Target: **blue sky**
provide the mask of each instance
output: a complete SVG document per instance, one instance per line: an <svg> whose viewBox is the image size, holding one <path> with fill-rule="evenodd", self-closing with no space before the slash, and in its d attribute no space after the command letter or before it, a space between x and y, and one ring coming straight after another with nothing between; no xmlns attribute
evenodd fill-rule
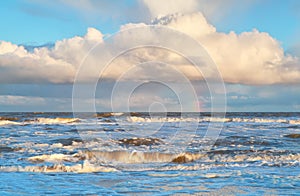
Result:
<svg viewBox="0 0 300 196"><path fill-rule="evenodd" d="M201 0L195 8L195 1L191 0L186 2L194 6L188 7L181 11L187 15L197 12L202 12L207 21L216 28L218 33L228 33L232 31L241 34L245 32L252 32L254 28L261 32L266 32L268 41L274 38L280 44L279 48L274 48L274 52L280 54L281 47L285 54L281 60L287 64L279 66L290 66L289 69L294 69L293 75L296 79L292 81L267 82L261 81L256 84L253 80L244 82L241 78L236 79L229 75L226 81L228 104L229 111L300 111L300 96L299 81L296 76L300 65L296 63L298 58L300 41L300 2L296 0L285 0L243 1L231 0L226 2L218 0L209 1ZM121 25L125 25L129 23L142 23L149 24L157 10L164 11L161 5L141 0L112 1L104 0L100 1L89 0L76 3L68 0L45 1L29 0L0 1L0 11L1 23L0 40L21 46L38 46L50 43L54 44L58 41L78 36L82 37L86 35L87 29L91 27L96 29L103 34L112 34L118 31ZM0 85L0 111L9 111L64 110L71 110L72 84L65 82L58 83L47 80L43 83L42 76L29 82L24 81L19 73L6 80L2 79ZM0 51L0 69L2 65L4 70L8 70L9 65L5 64L8 60ZM23 103L18 99L27 100L25 98L38 101ZM37 72L30 74L30 78L41 73ZM181 12L180 8L175 7L176 12ZM293 60L288 59L291 53ZM266 80L272 76L266 75ZM289 78L288 74L282 78ZM66 68L71 63L67 62ZM271 48L270 43L266 46ZM174 2L179 4L180 0ZM54 56L50 50L49 54ZM261 48L266 47L262 44Z"/></svg>
<svg viewBox="0 0 300 196"><path fill-rule="evenodd" d="M1 26L6 28L0 32L0 39L8 41L18 44L32 44L41 45L47 43L52 42L77 35L84 35L88 27L94 27L100 30L104 33L112 34L118 31L120 25L133 21L139 21L138 17L134 17L122 16L122 7L129 9L137 4L135 0L120 1L116 1L114 9L121 12L117 17L101 11L100 9L99 14L92 14L89 16L71 7L61 7L61 5L55 5L55 1L51 4L27 0L13 0L9 1L0 1ZM267 32L277 39L287 48L294 43L298 36L300 29L300 3L296 0L288 0L284 1L278 0L267 0L263 1L256 1L245 8L241 8L243 3L233 5L220 17L213 17L208 18L220 31L227 32L233 31L238 32L250 31L254 28Z"/></svg>
<svg viewBox="0 0 300 196"><path fill-rule="evenodd" d="M41 45L47 43L52 42L77 35L84 35L88 27L94 27L99 29L105 33L113 33L117 31L121 23L127 23L121 18L114 20L110 14L105 13L93 14L89 16L85 13L83 13L71 7L65 7L57 1L44 1L44 5L41 1L19 0L13 0L9 1L0 1L0 10L2 21L1 20L2 26L6 26L6 30L0 32L0 36L2 40L10 41L17 44L32 44ZM121 6L130 6L133 2L127 1L130 3Z"/></svg>
<svg viewBox="0 0 300 196"><path fill-rule="evenodd" d="M248 31L255 28L261 31L267 32L277 39L283 44L284 48L287 48L294 44L295 41L299 41L300 21L300 3L296 0L288 0L284 1L278 0L264 0L254 4L247 9L242 11L242 12L234 10L223 20L222 19L218 22L216 22L216 26L221 30L226 32L230 31L234 31L239 32Z"/></svg>

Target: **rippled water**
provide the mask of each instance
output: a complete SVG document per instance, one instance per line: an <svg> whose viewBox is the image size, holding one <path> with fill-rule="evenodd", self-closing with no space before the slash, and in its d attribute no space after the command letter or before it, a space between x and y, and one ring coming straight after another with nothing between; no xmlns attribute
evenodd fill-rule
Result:
<svg viewBox="0 0 300 196"><path fill-rule="evenodd" d="M300 193L300 113L228 113L225 118L220 117L212 117L207 113L170 113L166 116L161 114L132 113L128 114L118 113L104 113L96 115L88 114L78 114L74 117L72 113L0 113L0 194L61 194L104 194L117 195L138 193L143 194L198 194L202 195L239 194L296 195ZM216 133L207 137L211 127L223 125L220 135Z"/></svg>

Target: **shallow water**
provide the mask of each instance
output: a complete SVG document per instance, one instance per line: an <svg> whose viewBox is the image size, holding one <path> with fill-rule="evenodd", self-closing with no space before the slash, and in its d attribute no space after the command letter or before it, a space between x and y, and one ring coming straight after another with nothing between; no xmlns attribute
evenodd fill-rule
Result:
<svg viewBox="0 0 300 196"><path fill-rule="evenodd" d="M0 113L0 194L48 194L55 193L60 195L81 194L104 194L117 195L138 193L143 194L198 194L203 195L238 194L296 195L300 193L300 113L228 113L224 119L221 115L212 118L209 113L170 113L166 116L158 113L149 115L144 113L117 114L76 114L74 118L72 113ZM207 129L211 130L210 126L215 127L223 126L220 135L216 132L208 137Z"/></svg>

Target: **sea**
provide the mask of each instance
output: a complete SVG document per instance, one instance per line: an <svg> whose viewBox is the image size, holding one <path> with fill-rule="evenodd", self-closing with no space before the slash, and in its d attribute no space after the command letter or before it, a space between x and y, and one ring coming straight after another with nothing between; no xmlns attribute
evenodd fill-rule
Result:
<svg viewBox="0 0 300 196"><path fill-rule="evenodd" d="M300 113L230 113L213 115L209 113L144 113L140 112L120 113L25 113L0 113L0 195L46 195L50 194L59 195L300 195Z"/></svg>

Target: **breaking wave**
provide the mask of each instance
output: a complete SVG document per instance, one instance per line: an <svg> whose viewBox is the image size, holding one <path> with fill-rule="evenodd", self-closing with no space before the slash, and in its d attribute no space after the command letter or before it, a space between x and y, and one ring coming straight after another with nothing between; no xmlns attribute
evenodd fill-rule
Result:
<svg viewBox="0 0 300 196"><path fill-rule="evenodd" d="M9 125L20 125L21 123L8 120L0 120L0 126Z"/></svg>
<svg viewBox="0 0 300 196"><path fill-rule="evenodd" d="M149 123L168 122L172 123L173 122L209 122L228 123L232 122L237 123L259 123L257 124L264 123L281 123L295 125L300 125L300 119L292 119L270 118L234 118L204 117L206 116L194 118L196 117L153 117L141 116L136 114L132 116L127 116L122 113L100 113L95 116L101 119L104 118L105 122L115 122L116 119L119 120L125 119L127 122L134 123ZM4 117L0 117L0 126L7 125L33 124L64 124L77 123L83 120L79 118L42 118L26 119L23 121L21 121L17 118Z"/></svg>
<svg viewBox="0 0 300 196"><path fill-rule="evenodd" d="M76 118L37 118L35 119L26 121L29 123L48 124L62 124L73 123L80 122L80 119Z"/></svg>
<svg viewBox="0 0 300 196"><path fill-rule="evenodd" d="M94 116L100 118L107 118L115 116L120 116L124 114L124 113L119 112L121 113L108 112L106 113L98 113Z"/></svg>
<svg viewBox="0 0 300 196"><path fill-rule="evenodd" d="M20 167L22 166L4 166L0 167L0 171L3 172L30 172L57 173L65 172L80 173L84 173L105 172L114 172L118 171L117 169L110 167L103 166L90 164L88 161L84 161L84 163L82 164L69 165L59 164L55 164L50 166L46 165L42 166L36 166L36 165Z"/></svg>
<svg viewBox="0 0 300 196"><path fill-rule="evenodd" d="M183 122L181 121L188 122L225 122L223 123L230 122L235 122L242 123L240 122L247 123L277 123L296 124L300 124L300 120L279 119L263 118L224 118L212 117L208 117L200 118L202 117L197 118L181 117L180 118L176 117L167 117L163 118L155 117L152 118L148 117L142 117L130 116L132 117L127 117L127 121L130 122L144 123L145 122L149 123L150 122Z"/></svg>
<svg viewBox="0 0 300 196"><path fill-rule="evenodd" d="M180 163L178 164L193 162L198 160L209 163L214 162L232 163L233 162L254 162L258 161L265 162L283 163L291 161L299 164L300 160L300 154L296 153L278 152L267 151L253 152L249 153L249 151L241 152L224 151L223 153L217 152L212 151L207 153L193 153L187 152L176 154L169 153L149 152L141 152L135 151L131 152L125 151L114 151L110 152L92 151L88 151L84 152L80 152L72 156L85 160L93 160L97 159L103 161L125 163L156 163L154 162L163 163Z"/></svg>
<svg viewBox="0 0 300 196"><path fill-rule="evenodd" d="M2 118L1 116L0 122L0 126L9 125L16 125L33 124L65 124L76 123L80 122L80 119L78 118L43 118L27 119L23 121L12 121L18 119L10 118ZM8 120L9 119L11 120Z"/></svg>
<svg viewBox="0 0 300 196"><path fill-rule="evenodd" d="M280 167L285 166L287 167L300 166L300 153L276 152L263 150L256 152L243 151L237 152L228 151L218 152L211 151L206 153L192 153L186 152L177 154L156 152L120 151L80 151L77 153L69 155L67 154L46 154L29 157L26 161L37 165L19 166L1 166L0 171L5 172L69 172L80 173L103 172L113 172L120 171L119 166L124 164L131 165L136 170L140 169L145 170L150 170L154 168L157 163L163 164L158 170L170 170L175 169L190 170L219 167L243 167L253 163L259 166ZM142 164L144 167L135 168L134 164ZM52 162L52 166L48 164ZM46 165L40 165L44 163Z"/></svg>

